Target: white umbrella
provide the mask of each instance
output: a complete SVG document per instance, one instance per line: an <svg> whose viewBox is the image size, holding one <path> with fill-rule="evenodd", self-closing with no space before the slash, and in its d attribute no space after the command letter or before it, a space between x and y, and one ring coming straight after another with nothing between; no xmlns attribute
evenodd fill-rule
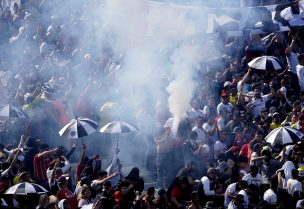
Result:
<svg viewBox="0 0 304 209"><path fill-rule="evenodd" d="M302 133L295 129L293 129L289 127L280 127L271 131L265 138L266 142L270 143L272 145L279 144L283 145L290 144L294 144L301 140L302 139L304 135Z"/></svg>
<svg viewBox="0 0 304 209"><path fill-rule="evenodd" d="M27 118L27 115L21 110L13 106L9 105L2 105L0 108L0 117L8 119L6 118Z"/></svg>
<svg viewBox="0 0 304 209"><path fill-rule="evenodd" d="M119 121L115 121L107 124L103 127L100 130L101 133L118 134L117 141L117 149L118 147L118 142L119 134L124 133L135 132L139 130L135 127L127 123Z"/></svg>
<svg viewBox="0 0 304 209"><path fill-rule="evenodd" d="M280 62L276 57L270 56L262 56L254 59L250 62L248 64L249 67L260 70L278 70L282 69L282 66Z"/></svg>
<svg viewBox="0 0 304 209"><path fill-rule="evenodd" d="M41 186L40 185L31 183L24 182L15 185L9 188L5 193L5 194L20 195L37 194L43 194L49 192L46 189Z"/></svg>
<svg viewBox="0 0 304 209"><path fill-rule="evenodd" d="M109 123L100 129L100 132L103 133L118 134L122 133L135 132L139 130L135 127L127 123L118 121L114 121L114 122Z"/></svg>
<svg viewBox="0 0 304 209"><path fill-rule="evenodd" d="M98 124L92 120L87 118L75 118L77 119L73 119L59 131L59 135L64 138L69 139L75 139L82 138L96 132L97 128L98 128Z"/></svg>

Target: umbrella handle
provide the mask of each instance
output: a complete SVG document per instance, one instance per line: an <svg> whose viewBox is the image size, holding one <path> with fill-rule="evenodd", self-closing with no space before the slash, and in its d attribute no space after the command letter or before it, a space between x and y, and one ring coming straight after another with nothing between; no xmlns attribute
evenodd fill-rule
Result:
<svg viewBox="0 0 304 209"><path fill-rule="evenodd" d="M118 146L119 134L118 135L116 141L116 150L118 150Z"/></svg>

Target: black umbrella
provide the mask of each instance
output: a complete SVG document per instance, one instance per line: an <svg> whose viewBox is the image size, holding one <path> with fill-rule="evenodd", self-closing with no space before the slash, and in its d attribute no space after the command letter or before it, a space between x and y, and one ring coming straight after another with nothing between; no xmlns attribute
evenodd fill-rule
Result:
<svg viewBox="0 0 304 209"><path fill-rule="evenodd" d="M283 68L281 63L280 62L276 57L270 56L262 56L254 59L250 62L248 64L249 67L260 70L279 70Z"/></svg>
<svg viewBox="0 0 304 209"><path fill-rule="evenodd" d="M9 105L3 105L1 106L0 107L0 118L6 118L4 119L13 118L27 118L27 115L21 110L13 106Z"/></svg>
<svg viewBox="0 0 304 209"><path fill-rule="evenodd" d="M77 118L72 120L59 131L59 135L64 138L69 139L76 139L81 138L83 142L83 140L82 138L96 132L97 128L98 128L98 124L92 120L87 118Z"/></svg>
<svg viewBox="0 0 304 209"><path fill-rule="evenodd" d="M266 142L270 143L272 145L278 144L285 145L290 144L294 144L300 141L304 135L302 133L295 129L293 129L289 127L281 127L273 130L265 137Z"/></svg>
<svg viewBox="0 0 304 209"><path fill-rule="evenodd" d="M5 193L5 194L20 195L37 194L43 194L49 192L46 189L41 186L40 185L31 183L24 182L15 185L9 188Z"/></svg>
<svg viewBox="0 0 304 209"><path fill-rule="evenodd" d="M139 130L135 127L127 123L119 121L115 121L107 124L103 127L100 130L101 133L118 134L117 141L117 149L118 147L118 142L119 134L124 133L135 132Z"/></svg>

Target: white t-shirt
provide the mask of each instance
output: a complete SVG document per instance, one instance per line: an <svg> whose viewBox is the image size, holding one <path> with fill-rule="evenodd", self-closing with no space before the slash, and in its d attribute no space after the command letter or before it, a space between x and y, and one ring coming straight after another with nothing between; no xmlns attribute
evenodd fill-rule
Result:
<svg viewBox="0 0 304 209"><path fill-rule="evenodd" d="M219 153L225 153L223 152L227 151L227 145L223 142L219 140L217 140L214 145L214 158L217 159Z"/></svg>
<svg viewBox="0 0 304 209"><path fill-rule="evenodd" d="M246 192L244 191L246 190L242 190L237 194L239 194L243 195L244 199L242 200L244 200L243 205L244 208L247 209L249 205L249 198Z"/></svg>
<svg viewBox="0 0 304 209"><path fill-rule="evenodd" d="M296 208L301 208L301 205L304 200L303 198L302 200L298 200L296 206Z"/></svg>
<svg viewBox="0 0 304 209"><path fill-rule="evenodd" d="M261 115L261 112L264 107L265 109L265 105L268 100L268 96L267 95L263 95L263 96L260 97L262 98L258 98L258 99L254 97L252 99L253 106L252 110L252 114L255 116Z"/></svg>
<svg viewBox="0 0 304 209"><path fill-rule="evenodd" d="M201 182L203 186L204 192L206 196L211 196L215 194L215 191L214 190L210 190L210 185L211 183L208 177L206 176L205 176L201 178Z"/></svg>
<svg viewBox="0 0 304 209"><path fill-rule="evenodd" d="M297 54L293 52L290 52L289 56L285 56L287 57L287 62L289 69L289 71L295 74L297 73L296 67L298 64Z"/></svg>
<svg viewBox="0 0 304 209"><path fill-rule="evenodd" d="M242 180L246 181L248 184L248 185L253 184L259 186L262 182L262 178L261 174L258 174L254 177L249 173L247 174L244 176L243 176Z"/></svg>
<svg viewBox="0 0 304 209"><path fill-rule="evenodd" d="M236 190L236 183L233 183L229 185L226 190L224 196L224 206L227 207L228 205L232 200L233 199L229 197L228 194L229 193L233 193L231 194L235 195L239 192L237 191Z"/></svg>
<svg viewBox="0 0 304 209"><path fill-rule="evenodd" d="M293 192L300 191L301 193L302 189L302 185L301 182L297 181L299 180L293 179L289 179L287 182L287 190L290 195L292 195L295 193Z"/></svg>
<svg viewBox="0 0 304 209"><path fill-rule="evenodd" d="M296 68L297 75L298 77L298 81L301 88L301 91L304 91L304 66L300 65L297 65Z"/></svg>
<svg viewBox="0 0 304 209"><path fill-rule="evenodd" d="M242 94L243 95L247 95L249 93L249 89L250 85L245 83L244 82L244 85L242 80L238 82L237 87L238 92ZM243 85L243 89L242 86L242 84ZM242 93L241 91L242 89Z"/></svg>
<svg viewBox="0 0 304 209"><path fill-rule="evenodd" d="M222 130L226 128L225 120L221 117L217 120L217 122L218 130Z"/></svg>
<svg viewBox="0 0 304 209"><path fill-rule="evenodd" d="M231 201L228 205L229 206L225 208L229 209L238 209L238 207L232 202Z"/></svg>
<svg viewBox="0 0 304 209"><path fill-rule="evenodd" d="M199 143L205 143L203 144L207 143L205 131L204 132L203 128L200 128L196 126L191 130L194 131L197 133L197 136L198 134L196 142Z"/></svg>
<svg viewBox="0 0 304 209"><path fill-rule="evenodd" d="M269 189L265 191L263 196L263 200L266 201L271 205L276 205L277 201L277 196L272 189Z"/></svg>
<svg viewBox="0 0 304 209"><path fill-rule="evenodd" d="M294 168L295 169L294 163L290 161L286 161L283 165L281 169L285 172L284 173L285 178L281 179L283 180L283 188L286 189L287 189L287 182L291 177L291 172Z"/></svg>
<svg viewBox="0 0 304 209"><path fill-rule="evenodd" d="M228 104L223 104L222 102L218 104L217 109L217 111L218 115L220 111L224 109L225 109L230 113L232 113L233 107L233 106L229 101Z"/></svg>
<svg viewBox="0 0 304 209"><path fill-rule="evenodd" d="M255 161L255 162L251 160L252 159L258 157L259 157L257 153L255 152L254 151L251 155L250 159L250 165L256 165L254 164L258 161Z"/></svg>
<svg viewBox="0 0 304 209"><path fill-rule="evenodd" d="M210 125L206 122L205 124L204 122L203 129L206 133L210 132L212 130L213 126ZM211 136L210 136L207 134L205 135L210 138L213 143L215 143L217 139L217 133L216 132Z"/></svg>

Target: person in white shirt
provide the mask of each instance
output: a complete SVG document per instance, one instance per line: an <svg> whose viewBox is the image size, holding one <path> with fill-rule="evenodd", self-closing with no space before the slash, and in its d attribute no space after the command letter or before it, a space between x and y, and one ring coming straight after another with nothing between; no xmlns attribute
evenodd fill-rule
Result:
<svg viewBox="0 0 304 209"><path fill-rule="evenodd" d="M196 142L198 144L204 144L208 143L206 136L206 134L203 128L203 125L205 121L205 119L201 117L200 116L197 120L197 122L196 126L191 130L194 131L197 133L197 137Z"/></svg>
<svg viewBox="0 0 304 209"><path fill-rule="evenodd" d="M299 54L298 60L299 62L297 66L296 67L296 71L298 79L299 84L302 92L304 92L304 53L300 55Z"/></svg>
<svg viewBox="0 0 304 209"><path fill-rule="evenodd" d="M249 200L249 196L251 196L256 189L256 186L254 185L248 185L246 188L241 190L238 194L244 195L242 196L244 197L243 208L247 209L248 208L249 208L250 201Z"/></svg>
<svg viewBox="0 0 304 209"><path fill-rule="evenodd" d="M217 141L215 142L214 147L214 158L217 159L220 153L224 153L226 152L228 148L227 147L226 140L227 142L228 135L227 131L224 129L219 131L219 137Z"/></svg>
<svg viewBox="0 0 304 209"><path fill-rule="evenodd" d="M211 143L212 144L216 142L214 141L216 141L218 137L217 136L217 124L215 118L211 117L210 116L206 123L204 123L202 127L206 134L206 136Z"/></svg>
<svg viewBox="0 0 304 209"><path fill-rule="evenodd" d="M233 183L228 186L225 192L224 197L224 207L227 208L231 201L236 197L240 190L244 189L248 186L247 182L244 181L240 181L240 182Z"/></svg>
<svg viewBox="0 0 304 209"><path fill-rule="evenodd" d="M296 204L296 209L300 209L304 208L304 199L300 199L302 200L298 200Z"/></svg>
<svg viewBox="0 0 304 209"><path fill-rule="evenodd" d="M299 171L297 169L293 169L291 173L291 180L290 178L287 182L287 190L290 195L291 195L295 194L293 193L297 191L299 192L302 192L302 185L300 181L298 181L298 179Z"/></svg>
<svg viewBox="0 0 304 209"><path fill-rule="evenodd" d="M277 203L277 196L275 192L274 192L272 188L272 184L270 184L270 188L264 192L263 196L263 200L267 202L268 204L272 205L276 205Z"/></svg>
<svg viewBox="0 0 304 209"><path fill-rule="evenodd" d="M224 109L221 109L219 114L220 116L217 121L218 130L222 130L225 129L230 119L229 116L229 112L226 108L222 108Z"/></svg>
<svg viewBox="0 0 304 209"><path fill-rule="evenodd" d="M262 97L262 93L261 86L258 84L254 85L253 88L254 95L251 99L251 100L246 106L251 112L254 116L261 116L262 110L267 106L265 106L267 101L272 98L275 94L275 92L273 88L272 87L272 83L270 83L271 94L263 95Z"/></svg>
<svg viewBox="0 0 304 209"><path fill-rule="evenodd" d="M286 48L285 52L287 60L288 67L290 72L296 74L296 67L298 64L297 54L299 47L299 45L297 41L296 41L298 34L298 32L292 40L291 44Z"/></svg>
<svg viewBox="0 0 304 209"><path fill-rule="evenodd" d="M225 91L224 90L221 94L221 102L218 104L217 109L217 113L220 114L220 111L224 109L222 108L226 108L229 113L232 113L233 109L233 105L229 102L229 93Z"/></svg>
<svg viewBox="0 0 304 209"><path fill-rule="evenodd" d="M249 197L247 191L247 189L245 189L241 190L238 194L243 195L243 208L247 209L249 206Z"/></svg>
<svg viewBox="0 0 304 209"><path fill-rule="evenodd" d="M203 186L204 194L207 196L214 196L215 194L214 186L216 178L216 172L217 172L215 168L209 168L207 172L207 176L205 176L201 178L201 182Z"/></svg>
<svg viewBox="0 0 304 209"><path fill-rule="evenodd" d="M225 208L232 209L237 209L242 208L242 205L244 201L244 199L243 195L239 194L238 193L228 205L229 206Z"/></svg>
<svg viewBox="0 0 304 209"><path fill-rule="evenodd" d="M246 181L249 184L247 185L253 184L257 186L260 186L262 182L262 178L261 174L258 173L258 167L255 165L251 165L250 168L250 172L244 176L243 176L242 180Z"/></svg>
<svg viewBox="0 0 304 209"><path fill-rule="evenodd" d="M187 115L192 125L199 117L204 117L204 114L202 110L198 108L200 107L198 106L200 106L198 101L196 100L195 99L192 103L192 107L191 109L187 111Z"/></svg>

